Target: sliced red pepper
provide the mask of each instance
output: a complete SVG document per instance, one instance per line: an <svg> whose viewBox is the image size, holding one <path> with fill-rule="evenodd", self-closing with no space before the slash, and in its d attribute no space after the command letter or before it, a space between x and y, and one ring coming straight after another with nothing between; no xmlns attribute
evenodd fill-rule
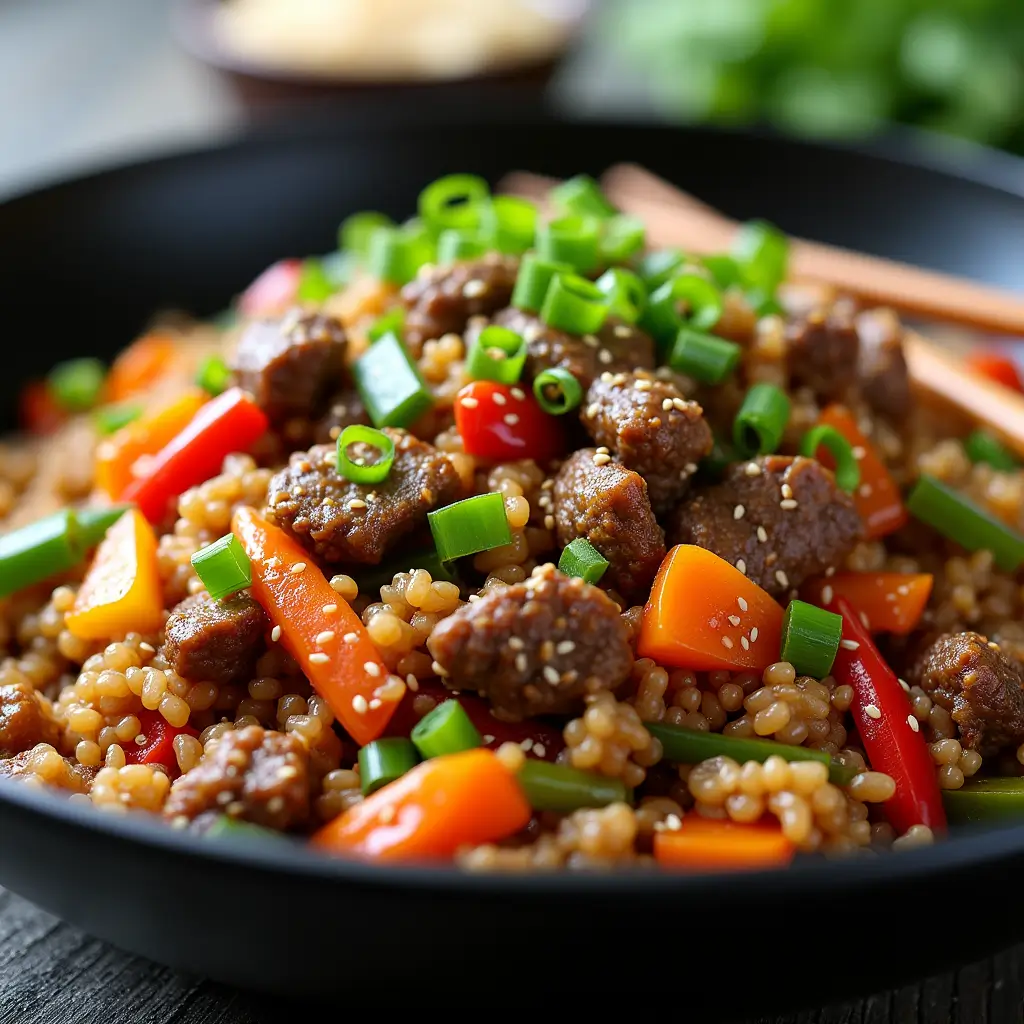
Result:
<svg viewBox="0 0 1024 1024"><path fill-rule="evenodd" d="M68 418L67 413L58 405L45 381L35 381L26 385L21 392L19 403L19 422L22 428L34 434L42 435L51 433L60 427Z"/></svg>
<svg viewBox="0 0 1024 1024"><path fill-rule="evenodd" d="M141 745L131 740L122 744L126 762L130 764L160 764L166 767L172 775L178 774L178 764L173 745L174 739L180 735L187 735L198 739L199 733L190 726L179 727L171 726L159 711L144 710L138 714L141 726L139 735L145 738Z"/></svg>
<svg viewBox="0 0 1024 1024"><path fill-rule="evenodd" d="M206 403L183 430L152 457L147 474L128 486L122 496L122 501L136 504L150 522L160 522L167 513L170 502L188 489L219 473L225 456L233 452L245 451L264 434L269 425L264 414L245 391L235 387Z"/></svg>
<svg viewBox="0 0 1024 1024"><path fill-rule="evenodd" d="M1001 353L992 351L978 351L968 355L966 359L967 366L976 373L1015 391L1024 392L1024 386L1017 365L1014 360Z"/></svg>
<svg viewBox="0 0 1024 1024"><path fill-rule="evenodd" d="M252 318L261 317L272 317L281 315L295 302L302 270L302 261L298 259L284 259L273 264L260 274L248 287L239 299L238 306L243 316Z"/></svg>
<svg viewBox="0 0 1024 1024"><path fill-rule="evenodd" d="M525 387L505 384L480 379L459 390L454 403L455 422L466 452L485 459L502 460L532 458L540 462L547 461L564 451L565 444L563 428L558 418L545 412Z"/></svg>
<svg viewBox="0 0 1024 1024"><path fill-rule="evenodd" d="M880 654L854 608L844 597L837 596L825 607L843 617L843 636L831 673L839 685L850 685L855 692L851 711L872 769L891 775L896 784L895 794L882 807L893 826L902 834L915 825L924 825L936 832L945 831L946 819L933 763L923 735L909 722L913 717L908 700L896 676Z"/></svg>

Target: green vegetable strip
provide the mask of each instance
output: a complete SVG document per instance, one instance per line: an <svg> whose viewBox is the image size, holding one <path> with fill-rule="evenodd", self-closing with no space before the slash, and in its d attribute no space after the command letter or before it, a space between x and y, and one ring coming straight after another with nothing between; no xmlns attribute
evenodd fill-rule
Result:
<svg viewBox="0 0 1024 1024"><path fill-rule="evenodd" d="M338 235L339 247L342 251L353 253L362 260L369 254L371 238L380 227L394 227L394 222L385 214L375 211L366 211L351 215L340 226Z"/></svg>
<svg viewBox="0 0 1024 1024"><path fill-rule="evenodd" d="M378 318L367 331L367 337L371 343L376 342L389 333L393 334L400 338L404 328L405 312L403 308L397 307Z"/></svg>
<svg viewBox="0 0 1024 1024"><path fill-rule="evenodd" d="M437 260L439 264L448 264L463 260L475 259L484 255L487 250L487 246L481 238L479 233L473 229L448 229L442 232L438 240L437 251Z"/></svg>
<svg viewBox="0 0 1024 1024"><path fill-rule="evenodd" d="M727 756L742 764L751 760L763 763L771 756L779 756L788 761L817 761L828 766L830 781L841 786L848 785L856 771L833 760L827 753L810 748L780 743L773 740L741 738L689 729L665 723L645 723L648 732L662 743L664 760L675 763L694 765L714 756Z"/></svg>
<svg viewBox="0 0 1024 1024"><path fill-rule="evenodd" d="M534 395L544 411L552 415L562 415L578 407L581 403L583 394L581 385L573 374L560 366L542 371L535 379L533 386Z"/></svg>
<svg viewBox="0 0 1024 1024"><path fill-rule="evenodd" d="M631 324L636 323L643 312L647 301L647 291L641 279L633 272L623 268L615 267L607 271L597 280L596 285L608 298L610 313Z"/></svg>
<svg viewBox="0 0 1024 1024"><path fill-rule="evenodd" d="M540 313L541 319L550 326L577 335L591 334L600 330L608 315L609 305L604 293L593 283L580 276L569 274L557 274L552 279Z"/></svg>
<svg viewBox="0 0 1024 1024"><path fill-rule="evenodd" d="M785 235L766 221L756 220L743 225L737 235L732 247L732 253L742 268L744 278L748 285L763 292L766 297L771 295L788 274L789 244Z"/></svg>
<svg viewBox="0 0 1024 1024"><path fill-rule="evenodd" d="M394 333L385 335L369 347L363 355L353 364L352 371L356 386L372 422L376 427L391 426L407 428L434 405L432 396L404 346Z"/></svg>
<svg viewBox="0 0 1024 1024"><path fill-rule="evenodd" d="M375 740L359 749L358 757L362 794L367 796L400 777L413 768L420 760L416 747L410 740L403 737L393 737Z"/></svg>
<svg viewBox="0 0 1024 1024"><path fill-rule="evenodd" d="M943 802L950 824L974 824L1019 821L1024 817L1024 777L993 777L968 780L963 787L957 790L945 790L942 794Z"/></svg>
<svg viewBox="0 0 1024 1024"><path fill-rule="evenodd" d="M523 337L511 330L497 325L491 325L484 328L473 341L466 359L466 372L471 380L491 380L510 385L516 383L520 378L527 355L527 345Z"/></svg>
<svg viewBox="0 0 1024 1024"><path fill-rule="evenodd" d="M533 253L529 253L522 258L511 300L511 306L530 312L539 313L542 307L552 280L558 274L571 274L574 270L569 264L543 259Z"/></svg>
<svg viewBox="0 0 1024 1024"><path fill-rule="evenodd" d="M685 323L700 331L710 331L720 320L723 309L723 300L718 288L710 281L696 274L679 274L652 292L640 323L655 340L662 352L673 344L679 329ZM680 312L680 305L685 305L687 311L685 315Z"/></svg>
<svg viewBox="0 0 1024 1024"><path fill-rule="evenodd" d="M787 608L783 621L781 649L781 660L791 663L799 675L808 675L820 680L830 673L842 635L842 616L798 600L792 600Z"/></svg>
<svg viewBox="0 0 1024 1024"><path fill-rule="evenodd" d="M502 495L494 492L471 497L428 513L428 520L439 557L445 562L511 543L511 534L506 515Z"/></svg>
<svg viewBox="0 0 1024 1024"><path fill-rule="evenodd" d="M324 301L334 293L335 289L325 270L321 261L315 258L310 258L303 261L297 289L297 297L300 302L309 303L320 303Z"/></svg>
<svg viewBox="0 0 1024 1024"><path fill-rule="evenodd" d="M190 563L214 600L222 600L251 585L252 579L251 561L234 534L227 534L193 554Z"/></svg>
<svg viewBox="0 0 1024 1024"><path fill-rule="evenodd" d="M774 452L780 444L790 415L791 403L787 395L775 386L767 383L757 383L750 388L734 421L733 440L736 447L743 457Z"/></svg>
<svg viewBox="0 0 1024 1024"><path fill-rule="evenodd" d="M970 460L974 463L985 463L1000 471L1010 472L1020 468L1020 461L992 435L984 430L974 430L964 442L964 449Z"/></svg>
<svg viewBox="0 0 1024 1024"><path fill-rule="evenodd" d="M74 510L77 540L82 547L84 552L100 544L108 530L131 506L127 505L117 505L106 507L87 507Z"/></svg>
<svg viewBox="0 0 1024 1024"><path fill-rule="evenodd" d="M552 261L568 263L578 272L585 273L597 267L600 226L600 221L592 217L570 215L539 224L537 229L536 250L539 256Z"/></svg>
<svg viewBox="0 0 1024 1024"><path fill-rule="evenodd" d="M671 367L701 383L712 384L721 383L734 372L740 360L742 352L740 346L735 343L683 326L678 331L669 359Z"/></svg>
<svg viewBox="0 0 1024 1024"><path fill-rule="evenodd" d="M202 834L203 839L219 840L224 839L230 840L234 839L264 841L268 840L284 843L293 842L289 837L275 830L224 815L219 815Z"/></svg>
<svg viewBox="0 0 1024 1024"><path fill-rule="evenodd" d="M594 179L586 175L577 175L556 186L550 191L549 199L553 207L567 214L585 215L605 219L617 214L615 208L604 195Z"/></svg>
<svg viewBox="0 0 1024 1024"><path fill-rule="evenodd" d="M849 441L834 427L827 425L820 425L813 428L805 434L801 444L801 453L808 458L816 458L819 447L825 447L833 457L836 463L835 476L838 487L850 493L855 492L860 482L860 470L858 462Z"/></svg>
<svg viewBox="0 0 1024 1024"><path fill-rule="evenodd" d="M221 394L231 384L231 371L224 361L219 356L210 355L203 360L198 369L195 382L204 390L214 396Z"/></svg>
<svg viewBox="0 0 1024 1024"><path fill-rule="evenodd" d="M424 236L416 227L403 226L402 228L380 227L371 236L366 262L369 272L381 280L401 286L412 280L422 265L431 261L434 256L434 249L428 237Z"/></svg>
<svg viewBox="0 0 1024 1024"><path fill-rule="evenodd" d="M98 431L105 436L111 434L142 416L143 408L141 404L130 402L117 404L104 406L97 409L93 415L93 420Z"/></svg>
<svg viewBox="0 0 1024 1024"><path fill-rule="evenodd" d="M621 214L612 217L604 222L599 243L599 262L603 265L625 262L637 253L643 250L645 242L645 225L637 218Z"/></svg>
<svg viewBox="0 0 1024 1024"><path fill-rule="evenodd" d="M564 575L581 578L589 584L597 584L610 564L585 538L576 538L564 549L559 559L558 568Z"/></svg>
<svg viewBox="0 0 1024 1024"><path fill-rule="evenodd" d="M483 742L482 737L458 701L453 699L442 702L419 721L411 732L411 740L421 756L426 759L480 747Z"/></svg>
<svg viewBox="0 0 1024 1024"><path fill-rule="evenodd" d="M471 228L479 226L481 205L488 200L490 193L489 186L482 178L467 174L453 174L441 178L428 185L419 195L418 208L421 219L435 233L452 228Z"/></svg>
<svg viewBox="0 0 1024 1024"><path fill-rule="evenodd" d="M723 254L712 254L701 258L700 263L710 272L715 283L723 290L732 287L742 285L743 281L742 269L734 257Z"/></svg>
<svg viewBox="0 0 1024 1024"><path fill-rule="evenodd" d="M1024 561L1024 537L956 491L931 476L922 474L906 502L907 509L913 516L970 551L987 550L991 551L998 566L1005 571L1014 572Z"/></svg>
<svg viewBox="0 0 1024 1024"><path fill-rule="evenodd" d="M606 806L615 802L632 803L632 795L621 779L608 777L558 764L554 764L529 757L516 775L530 804L535 810L568 813L581 808Z"/></svg>
<svg viewBox="0 0 1024 1024"><path fill-rule="evenodd" d="M51 370L48 379L49 391L56 403L63 409L70 412L84 412L94 407L99 401L106 375L105 366L96 358L83 358L60 363Z"/></svg>
<svg viewBox="0 0 1024 1024"><path fill-rule="evenodd" d="M637 271L649 292L653 292L678 274L687 261L687 256L679 249L663 249L649 253L642 257L637 265Z"/></svg>
<svg viewBox="0 0 1024 1024"><path fill-rule="evenodd" d="M384 432L362 425L350 425L343 430L337 441L337 469L339 474L352 482L369 485L383 482L389 476L395 457L395 446L391 438ZM348 448L355 444L368 445L377 450L378 456L376 461L368 463L355 461L349 457Z"/></svg>
<svg viewBox="0 0 1024 1024"><path fill-rule="evenodd" d="M496 196L480 207L480 236L488 247L513 255L524 253L534 245L538 218L537 207L528 200L514 196Z"/></svg>

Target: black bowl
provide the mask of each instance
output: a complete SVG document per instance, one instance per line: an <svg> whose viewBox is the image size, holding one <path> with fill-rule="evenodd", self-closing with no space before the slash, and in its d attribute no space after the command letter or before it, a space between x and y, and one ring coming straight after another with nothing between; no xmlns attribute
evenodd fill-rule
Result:
<svg viewBox="0 0 1024 1024"><path fill-rule="evenodd" d="M438 869L377 868L322 859L297 846L200 843L145 820L104 815L23 786L0 784L0 883L115 944L187 971L262 990L358 1000L363 992L391 1005L545 1005L538 998L598 1003L639 991L681 999L702 1018L809 1005L887 986L973 958L1022 937L1024 827L957 837L930 849L873 859L811 865L784 873L705 877L654 875L479 877ZM269 262L282 256L329 251L339 219L360 207L407 215L423 182L456 169L481 173L493 181L514 167L558 175L600 171L620 160L638 160L739 218L763 215L795 233L1013 286L1024 261L1024 196L1006 187L1020 166L984 157L968 176L905 159L920 141L905 137L883 152L849 151L742 134L596 123L573 124L493 109L487 113L452 111L426 122L417 111L279 128L208 150L161 159L46 188L0 206L0 301L10 366L0 381L0 408L11 410L20 379L72 354L113 354L161 306L213 314ZM999 911L955 931L928 926L938 900L957 907L958 892Z"/></svg>

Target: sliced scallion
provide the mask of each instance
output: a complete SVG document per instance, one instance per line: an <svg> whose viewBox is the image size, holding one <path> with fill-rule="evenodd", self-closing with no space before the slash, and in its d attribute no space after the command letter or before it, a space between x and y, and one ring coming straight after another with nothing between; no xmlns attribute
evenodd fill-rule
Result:
<svg viewBox="0 0 1024 1024"><path fill-rule="evenodd" d="M762 219L745 223L739 230L732 246L732 254L742 268L744 279L748 286L762 290L766 296L771 295L788 274L789 243L785 235L772 225Z"/></svg>
<svg viewBox="0 0 1024 1024"><path fill-rule="evenodd" d="M558 568L564 575L581 578L589 584L597 584L610 564L585 538L579 537L570 542L563 551L559 559Z"/></svg>
<svg viewBox="0 0 1024 1024"><path fill-rule="evenodd" d="M552 280L558 274L573 274L573 268L567 264L544 259L533 253L528 253L522 259L511 299L511 305L524 311L539 313Z"/></svg>
<svg viewBox="0 0 1024 1024"><path fill-rule="evenodd" d="M451 698L439 704L424 716L413 728L410 737L419 754L426 759L455 753L480 747L483 743L482 737L459 702Z"/></svg>
<svg viewBox="0 0 1024 1024"><path fill-rule="evenodd" d="M325 271L322 261L315 258L308 258L302 263L296 295L298 301L306 303L322 303L334 293L335 287Z"/></svg>
<svg viewBox="0 0 1024 1024"><path fill-rule="evenodd" d="M663 351L674 343L678 330L684 323L700 331L710 331L718 323L723 311L723 300L720 290L709 280L696 274L685 273L675 276L652 292L640 323ZM680 312L680 306L686 306L685 314Z"/></svg>
<svg viewBox="0 0 1024 1024"><path fill-rule="evenodd" d="M493 549L511 542L511 534L507 519L502 494L491 492L471 497L428 513L428 520L438 554L443 562L449 562L462 557Z"/></svg>
<svg viewBox="0 0 1024 1024"><path fill-rule="evenodd" d="M416 227L404 226L400 228L380 227L371 235L366 261L368 270L378 279L397 285L404 285L414 278L422 265L431 261L434 255L434 249L429 238L424 236Z"/></svg>
<svg viewBox="0 0 1024 1024"><path fill-rule="evenodd" d="M387 334L393 334L400 338L404 326L405 312L403 308L397 307L377 318L367 331L367 337L371 343L378 341Z"/></svg>
<svg viewBox="0 0 1024 1024"><path fill-rule="evenodd" d="M540 311L540 318L549 326L574 334L580 335L596 333L603 326L609 310L609 303L606 296L596 285L584 278L573 274L557 274L552 279Z"/></svg>
<svg viewBox="0 0 1024 1024"><path fill-rule="evenodd" d="M964 450L970 460L975 464L984 463L1000 471L1011 472L1020 468L1020 462L998 439L986 431L978 429L972 432L964 442Z"/></svg>
<svg viewBox="0 0 1024 1024"><path fill-rule="evenodd" d="M733 442L742 457L774 452L780 444L790 415L791 405L789 397L776 386L762 382L754 385L747 392L733 425Z"/></svg>
<svg viewBox="0 0 1024 1024"><path fill-rule="evenodd" d="M713 438L713 444L711 452L700 461L699 466L700 472L706 476L716 479L720 478L732 463L736 462L740 457L733 446L731 441L715 434Z"/></svg>
<svg viewBox="0 0 1024 1024"><path fill-rule="evenodd" d="M552 415L562 415L578 407L582 400L583 394L581 384L571 372L561 367L554 367L543 371L535 377L533 385L534 395L544 411Z"/></svg>
<svg viewBox="0 0 1024 1024"><path fill-rule="evenodd" d="M386 433L364 425L354 424L346 427L337 439L337 468L340 475L357 484L378 484L388 477L395 458L395 444ZM349 455L349 447L356 444L368 446L380 453L375 461L369 462L362 458L354 460Z"/></svg>
<svg viewBox="0 0 1024 1024"><path fill-rule="evenodd" d="M358 755L360 774L361 790L364 796L368 796L377 790L399 778L418 764L420 758L415 746L410 740L403 737L390 737L373 741L360 748Z"/></svg>
<svg viewBox="0 0 1024 1024"><path fill-rule="evenodd" d="M687 256L680 250L672 248L653 251L644 255L637 265L637 271L650 293L654 291L678 273L687 262Z"/></svg>
<svg viewBox="0 0 1024 1024"><path fill-rule="evenodd" d="M590 176L581 174L569 179L550 190L549 199L553 207L568 214L584 215L607 219L616 213L615 207L605 197L596 181Z"/></svg>
<svg viewBox="0 0 1024 1024"><path fill-rule="evenodd" d="M836 466L834 473L837 485L843 490L849 493L855 492L860 482L860 468L850 442L834 427L823 424L813 428L804 435L801 444L801 454L810 458L815 458L819 447L825 447L835 460Z"/></svg>
<svg viewBox="0 0 1024 1024"><path fill-rule="evenodd" d="M527 758L517 773L517 778L533 810L568 813L581 808L606 806L613 803L632 803L632 795L622 780L560 764L554 764L534 758Z"/></svg>
<svg viewBox="0 0 1024 1024"><path fill-rule="evenodd" d="M196 383L209 394L215 396L221 394L231 384L231 371L223 359L215 355L211 355L204 358L200 364L196 376Z"/></svg>
<svg viewBox="0 0 1024 1024"><path fill-rule="evenodd" d="M103 363L94 358L82 358L61 363L54 367L48 378L48 388L53 398L62 409L71 412L84 412L93 408L98 402L103 389L106 373Z"/></svg>
<svg viewBox="0 0 1024 1024"><path fill-rule="evenodd" d="M581 274L597 267L600 230L600 221L595 218L575 215L569 215L538 224L535 248L539 256L545 259L569 264Z"/></svg>
<svg viewBox="0 0 1024 1024"><path fill-rule="evenodd" d="M106 405L97 409L93 415L93 420L97 429L100 434L107 435L114 433L140 417L143 412L143 405L133 402L125 402L117 404Z"/></svg>
<svg viewBox="0 0 1024 1024"><path fill-rule="evenodd" d="M365 211L351 215L341 224L338 234L339 247L342 251L353 253L360 258L365 258L369 252L371 237L380 227L394 227L394 222L385 214L375 211Z"/></svg>
<svg viewBox="0 0 1024 1024"><path fill-rule="evenodd" d="M712 254L700 258L700 262L710 273L715 283L723 290L735 286L740 286L743 282L742 268L734 257L723 254Z"/></svg>
<svg viewBox="0 0 1024 1024"><path fill-rule="evenodd" d="M378 428L384 426L407 427L433 406L433 398L404 346L394 333L388 333L369 347L351 367L357 389L373 424Z"/></svg>
<svg viewBox="0 0 1024 1024"><path fill-rule="evenodd" d="M647 290L638 275L624 268L614 267L605 272L596 282L596 286L607 296L609 303L609 312L627 323L633 324L637 322L645 308L647 300Z"/></svg>
<svg viewBox="0 0 1024 1024"><path fill-rule="evenodd" d="M738 344L683 326L678 331L668 361L671 367L701 383L712 384L720 383L733 373L743 352Z"/></svg>
<svg viewBox="0 0 1024 1024"><path fill-rule="evenodd" d="M487 250L487 246L476 229L468 229L453 228L443 231L439 237L437 245L437 260L439 264L448 264L463 260L475 259L485 254Z"/></svg>
<svg viewBox="0 0 1024 1024"><path fill-rule="evenodd" d="M488 183L478 176L467 174L451 174L434 181L420 193L418 204L419 215L425 224L435 233L452 228L470 228L479 226L481 205L489 199L490 191Z"/></svg>
<svg viewBox="0 0 1024 1024"><path fill-rule="evenodd" d="M645 244L645 224L638 218L623 214L616 214L603 223L599 244L599 262L603 265L625 262L643 249Z"/></svg>
<svg viewBox="0 0 1024 1024"><path fill-rule="evenodd" d="M251 585L252 579L252 570L249 558L238 539L233 533L229 533L194 553L190 560L193 567L209 593L214 600L221 600Z"/></svg>
<svg viewBox="0 0 1024 1024"><path fill-rule="evenodd" d="M466 372L471 380L491 380L510 385L516 383L520 378L527 354L527 345L523 337L512 330L496 325L489 325L481 330L473 341L466 358Z"/></svg>
<svg viewBox="0 0 1024 1024"><path fill-rule="evenodd" d="M842 635L842 616L798 600L792 600L786 610L782 627L781 660L792 664L798 675L808 675L820 680L830 673Z"/></svg>
<svg viewBox="0 0 1024 1024"><path fill-rule="evenodd" d="M482 204L480 210L480 236L488 247L503 253L517 255L525 252L535 244L538 212L534 204L521 197L503 195L491 198L489 202Z"/></svg>

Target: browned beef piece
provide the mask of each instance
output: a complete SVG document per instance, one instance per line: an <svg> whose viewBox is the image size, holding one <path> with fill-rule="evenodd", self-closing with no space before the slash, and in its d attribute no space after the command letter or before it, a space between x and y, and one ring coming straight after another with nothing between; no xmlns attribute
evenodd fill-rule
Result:
<svg viewBox="0 0 1024 1024"><path fill-rule="evenodd" d="M610 449L623 465L641 475L646 482L651 505L655 512L667 510L686 492L690 476L696 471L698 462L712 449L713 437L699 404L685 399L676 385L639 370L636 374L603 373L590 387L582 406L581 421L596 444Z"/></svg>
<svg viewBox="0 0 1024 1024"><path fill-rule="evenodd" d="M207 594L199 594L188 597L174 608L167 621L165 631L164 657L179 676L192 681L205 681L224 684L250 679L257 660L264 650L264 637L271 624L263 609L249 593L242 592L222 601L215 601Z"/></svg>
<svg viewBox="0 0 1024 1024"><path fill-rule="evenodd" d="M941 635L920 655L909 673L910 681L919 685L939 704L949 710L959 729L962 744L986 756L1019 746L1024 740L1024 668L983 636L973 632Z"/></svg>
<svg viewBox="0 0 1024 1024"><path fill-rule="evenodd" d="M163 810L164 816L170 819L185 818L190 820L207 811L218 810L230 816L274 829L285 830L303 825L310 814L310 786L308 756L305 746L294 736L249 725L243 729L226 733L213 750L197 766L174 781Z"/></svg>
<svg viewBox="0 0 1024 1024"><path fill-rule="evenodd" d="M911 407L911 396L908 371L902 344L902 326L896 313L891 309L879 308L865 311L857 317L856 323L860 340L858 375L862 394L873 410L893 421L903 420Z"/></svg>
<svg viewBox="0 0 1024 1024"><path fill-rule="evenodd" d="M618 687L629 675L633 661L628 635L617 606L602 591L578 578L565 577L548 563L522 583L496 589L438 623L427 644L433 657L447 671L446 684L455 689L473 689L491 700L497 717L511 720L551 713L570 713L579 707L585 694Z"/></svg>
<svg viewBox="0 0 1024 1024"><path fill-rule="evenodd" d="M648 498L647 485L637 473L610 459L608 455L590 448L576 451L563 465L556 476L554 488L554 515L559 543L563 548L578 537L585 537L609 563L604 579L629 601L644 601L649 587L666 553L663 533L655 518Z"/></svg>
<svg viewBox="0 0 1024 1024"><path fill-rule="evenodd" d="M628 372L638 369L654 370L655 364L654 344L650 337L634 325L627 324L611 315L597 334L578 336L548 326L535 315L510 307L495 315L494 323L522 334L528 345L526 376L531 380L544 369L559 366L569 370L586 390L602 372Z"/></svg>
<svg viewBox="0 0 1024 1024"><path fill-rule="evenodd" d="M437 339L447 333L462 333L472 316L489 316L509 304L518 272L519 262L517 258L495 253L489 253L479 259L434 267L407 284L402 290L402 299L407 309L403 334L404 341L412 353L418 356L426 340Z"/></svg>
<svg viewBox="0 0 1024 1024"><path fill-rule="evenodd" d="M68 757L63 757L64 773L47 780L48 784L72 793L87 793L99 769L82 765ZM28 763L32 755L32 749L27 749L12 757L0 759L0 777L18 780L39 779L38 775L31 770Z"/></svg>
<svg viewBox="0 0 1024 1024"><path fill-rule="evenodd" d="M793 387L808 387L819 401L826 402L842 397L856 380L859 340L852 312L849 308L838 304L830 310L814 309L805 316L787 322L785 332L787 366Z"/></svg>
<svg viewBox="0 0 1024 1024"><path fill-rule="evenodd" d="M394 461L386 481L372 485L360 485L347 480L336 471L336 445L316 445L307 452L293 453L289 465L272 478L268 492L268 516L291 533L307 548L326 563L378 564L391 545L425 523L428 512L454 500L461 484L453 464L440 451L403 430L385 428L397 448ZM353 445L349 455L371 459L376 457L371 448Z"/></svg>
<svg viewBox="0 0 1024 1024"><path fill-rule="evenodd" d="M0 687L0 757L8 757L29 749L39 743L56 744L60 732L57 725L33 689L21 682Z"/></svg>
<svg viewBox="0 0 1024 1024"><path fill-rule="evenodd" d="M670 544L689 543L706 548L736 566L775 598L781 598L813 575L839 565L861 535L862 524L849 496L838 488L832 473L812 458L771 456L730 465L722 481L683 501L670 516L667 528Z"/></svg>
<svg viewBox="0 0 1024 1024"><path fill-rule="evenodd" d="M253 394L257 403L277 428L294 418L308 420L320 415L326 402L339 388L343 381L347 340L343 325L334 318L317 314L302 316L292 313L280 321L256 321L249 325L239 342L234 361L234 370L239 384Z"/></svg>
<svg viewBox="0 0 1024 1024"><path fill-rule="evenodd" d="M324 414L314 426L313 435L306 444L318 443L323 444L334 442L343 430L349 425L370 425L370 420L358 391L353 388L340 391L332 397Z"/></svg>

